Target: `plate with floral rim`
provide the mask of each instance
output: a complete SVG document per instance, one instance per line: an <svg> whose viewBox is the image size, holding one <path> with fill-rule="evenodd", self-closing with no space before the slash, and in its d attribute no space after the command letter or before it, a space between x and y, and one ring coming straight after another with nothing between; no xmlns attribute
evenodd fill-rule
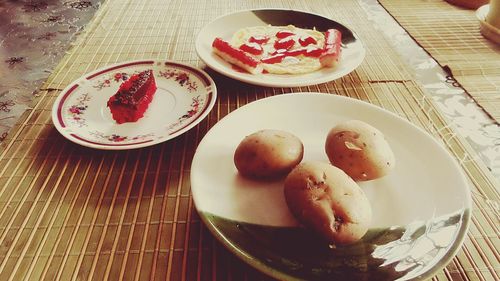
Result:
<svg viewBox="0 0 500 281"><path fill-rule="evenodd" d="M294 93L269 97L249 103L228 114L209 130L198 146L191 165L191 189L193 200L200 217L214 236L234 254L255 268L280 280L425 280L447 265L461 247L467 232L471 215L471 198L469 184L458 162L441 142L423 130L397 115L379 107L356 99L331 94L315 93ZM287 206L283 192L284 178L271 181L251 180L240 175L234 165L233 158L236 147L245 136L262 129L275 129L288 131L298 137L304 144L304 156L302 161L320 161L329 163L324 148L324 143L329 130L339 122L356 119L369 123L383 133L394 153L396 160L395 168L386 177L358 183L368 197L373 213L372 221L368 231L362 239L350 245L329 245L296 221Z"/></svg>
<svg viewBox="0 0 500 281"><path fill-rule="evenodd" d="M209 67L226 76L247 83L264 86L277 87L288 87L312 85L331 81L343 77L357 68L362 62L365 56L365 49L359 37L349 28L343 24L321 15L299 10L275 9L257 9L239 11L219 17L202 28L199 32L195 42L196 50L199 56ZM341 56L336 66L331 68L323 68L306 74L251 74L240 70L224 60L212 51L212 44L215 38L219 37L229 42L234 33L242 28L267 25L278 26L292 25L296 27L307 29L314 29L321 32L325 32L329 29L337 29L342 33Z"/></svg>
<svg viewBox="0 0 500 281"><path fill-rule="evenodd" d="M55 101L52 108L52 121L59 132L65 137L71 141L87 147L106 150L120 150L140 148L160 143L173 138L187 131L203 120L214 106L217 93L214 81L203 71L188 65L172 61L142 60L124 62L105 67L84 75L67 86L60 94ZM157 88L152 101L142 118L135 122L119 124L113 119L107 104L108 99L117 92L120 85L132 75L149 69L153 70Z"/></svg>

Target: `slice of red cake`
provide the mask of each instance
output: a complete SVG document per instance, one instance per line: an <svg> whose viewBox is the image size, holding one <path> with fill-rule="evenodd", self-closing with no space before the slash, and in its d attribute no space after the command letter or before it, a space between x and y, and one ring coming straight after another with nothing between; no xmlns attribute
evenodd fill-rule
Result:
<svg viewBox="0 0 500 281"><path fill-rule="evenodd" d="M152 70L148 70L132 75L129 79L121 84L119 89L115 95L114 95L108 100L107 105L110 109L114 120L120 124L127 122L135 122L144 116L144 114L152 100L155 92L157 88Z"/></svg>

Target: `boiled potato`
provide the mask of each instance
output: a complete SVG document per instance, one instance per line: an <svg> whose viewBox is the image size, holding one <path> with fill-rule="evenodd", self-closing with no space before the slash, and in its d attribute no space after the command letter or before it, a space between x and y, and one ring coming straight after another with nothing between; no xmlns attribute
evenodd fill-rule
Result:
<svg viewBox="0 0 500 281"><path fill-rule="evenodd" d="M320 162L303 162L291 171L285 180L284 191L286 202L291 212L298 221L315 232L327 242L334 244L348 244L359 240L367 231L371 221L372 212L370 204L362 189L344 172L328 163Z"/></svg>
<svg viewBox="0 0 500 281"><path fill-rule="evenodd" d="M325 144L325 151L331 163L341 169L356 181L366 181L382 177L388 174L393 168L395 164L395 158L392 150L384 136L379 130L364 122L357 120L351 120L339 124L329 131Z"/></svg>
<svg viewBox="0 0 500 281"><path fill-rule="evenodd" d="M239 172L244 176L257 179L276 178L285 175L301 162L304 150L302 142L294 135L286 131L265 129L254 133L244 138L238 146L234 154L234 163Z"/></svg>

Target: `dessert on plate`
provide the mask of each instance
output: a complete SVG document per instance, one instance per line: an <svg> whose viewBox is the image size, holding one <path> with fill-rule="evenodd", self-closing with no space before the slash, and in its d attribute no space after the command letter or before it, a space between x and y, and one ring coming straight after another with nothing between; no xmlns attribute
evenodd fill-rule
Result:
<svg viewBox="0 0 500 281"><path fill-rule="evenodd" d="M146 70L131 76L130 78L121 84L119 89L115 95L111 96L107 103L107 105L110 109L113 119L119 124L130 122L135 122L144 116L144 114L152 100L156 90L157 89L156 84L152 70Z"/></svg>

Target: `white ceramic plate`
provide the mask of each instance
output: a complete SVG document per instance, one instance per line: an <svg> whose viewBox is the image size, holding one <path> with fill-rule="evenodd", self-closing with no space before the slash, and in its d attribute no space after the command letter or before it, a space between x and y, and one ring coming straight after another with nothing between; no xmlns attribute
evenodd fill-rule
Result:
<svg viewBox="0 0 500 281"><path fill-rule="evenodd" d="M497 44L500 44L500 29L491 24L486 21L486 18L489 12L490 6L490 4L488 4L481 6L476 12L476 16L480 22L480 32L487 38L491 40Z"/></svg>
<svg viewBox="0 0 500 281"><path fill-rule="evenodd" d="M262 86L283 87L303 86L317 84L327 82L341 77L349 73L359 66L363 60L365 55L365 50L361 42L354 32L345 26L333 20L315 14L293 10L263 9L261 10L255 10L241 11L220 17L207 25L199 32L196 41L196 50L201 59L211 68L224 75L245 82ZM323 32L331 28L335 28L342 32L342 52L340 60L337 66L333 68L323 68L317 71L311 73L298 75L286 75L264 74L255 75L235 70L231 65L212 52L212 42L218 36L228 41L236 31L244 27L269 25L282 26L291 24L301 28L316 29Z"/></svg>
<svg viewBox="0 0 500 281"><path fill-rule="evenodd" d="M335 280L384 280L426 278L449 262L460 246L467 230L470 217L471 200L468 185L460 168L453 157L432 137L407 121L383 109L358 100L329 94L311 93L300 93L275 96L253 102L234 111L217 123L206 135L198 146L191 167L191 186L195 205L203 220L216 237L238 256L260 270L280 279ZM371 203L373 211L373 220L369 231L361 241L352 245L331 249L306 230L299 226L289 211L283 196L283 180L268 182L249 180L239 175L233 163L233 154L238 144L245 136L262 129L280 129L293 133L302 140L305 150L303 161L315 160L329 162L324 150L324 141L329 130L339 122L351 119L358 119L373 125L384 133L395 154L397 167L387 176L373 181L359 183L366 193Z"/></svg>
<svg viewBox="0 0 500 281"><path fill-rule="evenodd" d="M153 145L173 138L185 132L197 124L206 117L214 105L216 98L216 88L214 82L205 72L187 65L169 61L142 60L126 62L106 67L85 75L73 82L64 89L55 101L52 111L52 120L58 131L66 138L81 145L93 148L109 150L118 150L138 148ZM156 80L157 90L151 103L145 113L144 117L133 123L117 124L113 119L107 104L108 99L117 92L120 85L132 75L148 69L152 69Z"/></svg>

